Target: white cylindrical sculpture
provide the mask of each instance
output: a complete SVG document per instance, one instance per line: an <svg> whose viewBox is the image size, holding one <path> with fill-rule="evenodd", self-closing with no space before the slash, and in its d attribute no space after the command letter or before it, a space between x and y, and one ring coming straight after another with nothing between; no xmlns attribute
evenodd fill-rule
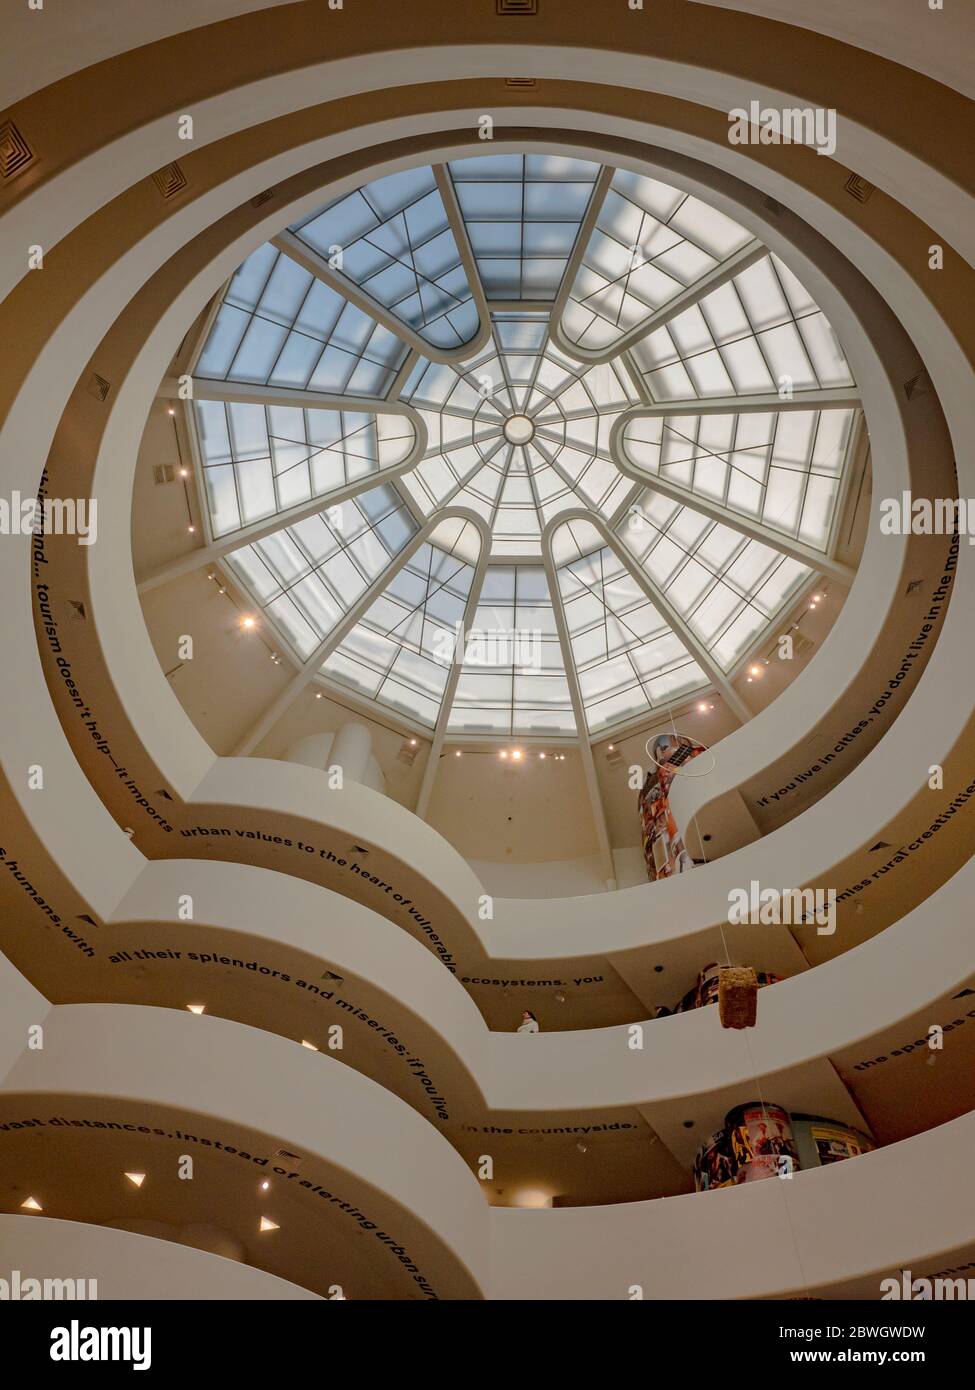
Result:
<svg viewBox="0 0 975 1390"><path fill-rule="evenodd" d="M332 731L308 735L298 740L290 746L282 756L283 760L323 770L330 764L330 751L336 736Z"/></svg>
<svg viewBox="0 0 975 1390"><path fill-rule="evenodd" d="M369 731L364 725L349 721L339 729L332 744L328 764L342 768L343 778L364 784L372 753L372 739Z"/></svg>
<svg viewBox="0 0 975 1390"><path fill-rule="evenodd" d="M282 756L283 760L324 771L336 766L341 768L343 778L366 786L385 794L385 779L379 763L372 751L372 738L367 726L357 722L347 722L336 733L324 732L307 735L294 742Z"/></svg>

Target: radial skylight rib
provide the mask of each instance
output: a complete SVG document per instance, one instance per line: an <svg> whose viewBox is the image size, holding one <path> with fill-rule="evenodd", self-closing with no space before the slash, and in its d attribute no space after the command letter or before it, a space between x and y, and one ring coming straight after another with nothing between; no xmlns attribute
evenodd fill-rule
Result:
<svg viewBox="0 0 975 1390"><path fill-rule="evenodd" d="M234 275L195 367L198 377L313 390L332 395L380 397L386 394L407 354L406 345L339 294L268 243L256 249Z"/></svg>
<svg viewBox="0 0 975 1390"><path fill-rule="evenodd" d="M497 300L553 300L557 293L600 168L589 161L544 154L505 154L454 160L448 166L487 298Z"/></svg>
<svg viewBox="0 0 975 1390"><path fill-rule="evenodd" d="M722 671L729 672L793 598L812 573L807 566L693 510L649 490L614 532Z"/></svg>
<svg viewBox="0 0 975 1390"><path fill-rule="evenodd" d="M744 228L698 199L655 179L618 169L604 199L562 311L560 326L564 340L588 352L605 351L631 340L653 314L725 264L754 240Z"/></svg>
<svg viewBox="0 0 975 1390"><path fill-rule="evenodd" d="M457 242L432 169L426 166L389 175L337 199L293 226L291 231L336 271L434 348L459 349L476 338L480 318Z"/></svg>
<svg viewBox="0 0 975 1390"><path fill-rule="evenodd" d="M744 395L785 390L792 393L853 384L849 367L825 316L784 264L770 254L634 345L630 353L655 402L740 394Z"/></svg>
<svg viewBox="0 0 975 1390"><path fill-rule="evenodd" d="M659 476L669 483L824 551L829 541L855 415L848 410L767 412L634 418L625 425L620 443L627 461L649 476Z"/></svg>
<svg viewBox="0 0 975 1390"><path fill-rule="evenodd" d="M556 574L589 731L593 735L683 698L709 684L708 677L654 607L620 559L585 522L558 527L553 535L553 554L562 556Z"/></svg>
<svg viewBox="0 0 975 1390"><path fill-rule="evenodd" d="M447 732L457 735L495 734L508 736L553 735L565 736L575 732L575 720L546 575L541 565L492 566L487 570L473 625L465 645L465 658L457 685Z"/></svg>
<svg viewBox="0 0 975 1390"><path fill-rule="evenodd" d="M400 415L349 410L307 409L283 406L197 400L194 411L213 537L222 536L317 497L324 498L351 483L363 482L406 461L417 439L411 422Z"/></svg>
<svg viewBox="0 0 975 1390"><path fill-rule="evenodd" d="M392 488L382 485L228 554L227 562L301 659L307 658L416 532L418 526Z"/></svg>
<svg viewBox="0 0 975 1390"><path fill-rule="evenodd" d="M391 579L389 584L323 664L321 673L332 681L432 729L436 724L474 575L481 540L474 525L455 519L438 527Z"/></svg>

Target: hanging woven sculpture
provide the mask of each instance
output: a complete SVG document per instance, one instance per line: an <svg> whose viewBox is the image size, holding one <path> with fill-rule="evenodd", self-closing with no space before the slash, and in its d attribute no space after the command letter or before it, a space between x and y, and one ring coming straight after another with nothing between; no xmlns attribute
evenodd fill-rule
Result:
<svg viewBox="0 0 975 1390"><path fill-rule="evenodd" d="M755 968L748 966L727 966L720 972L718 1001L720 1022L723 1028L743 1029L756 1024L758 983Z"/></svg>

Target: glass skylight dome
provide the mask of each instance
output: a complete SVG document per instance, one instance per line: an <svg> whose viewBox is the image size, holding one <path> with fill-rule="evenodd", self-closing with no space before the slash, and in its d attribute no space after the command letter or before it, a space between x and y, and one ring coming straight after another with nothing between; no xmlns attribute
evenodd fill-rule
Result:
<svg viewBox="0 0 975 1390"><path fill-rule="evenodd" d="M191 422L200 462L208 541L301 669L313 670L324 687L426 734L575 737L612 731L713 687L722 692L829 562L860 408L855 383L829 322L788 268L739 225L695 197L650 177L565 156L509 153L474 157L390 174L335 198L253 252L227 285L196 355Z"/></svg>

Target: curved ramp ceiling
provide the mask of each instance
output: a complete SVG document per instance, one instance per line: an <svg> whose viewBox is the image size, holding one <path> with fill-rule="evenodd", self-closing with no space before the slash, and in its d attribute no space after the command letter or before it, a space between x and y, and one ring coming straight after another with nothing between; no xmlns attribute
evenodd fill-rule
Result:
<svg viewBox="0 0 975 1390"><path fill-rule="evenodd" d="M63 10L13 24L12 106L0 113L0 442L4 664L0 672L0 1263L82 1261L126 1297L432 1299L628 1298L878 1298L884 1276L963 1267L975 1250L966 1186L975 1076L975 976L970 945L972 770L971 550L949 525L888 526L892 499L939 514L972 489L975 263L971 93L956 60L962 22L890 0L880 35L830 4L812 21L792 3L674 2L592 18L584 7L388 5L366 0L321 24L299 3L148 3L81 33ZM694 1156L735 1107L751 1101L865 1132L873 1150L746 1191L694 1192ZM670 789L690 871L646 882L635 802L656 736L678 731L708 746ZM726 1030L713 1006L670 1014L710 961L766 971L754 1028ZM728 113L751 105L832 112L835 141L735 143ZM731 902L766 887L823 893L829 920L733 920ZM13 523L16 498L52 503L43 532ZM197 1181L172 1183L171 1164L190 1152ZM355 776L340 775L355 739L368 749ZM514 1032L525 1009L541 1021L537 1037Z"/></svg>

